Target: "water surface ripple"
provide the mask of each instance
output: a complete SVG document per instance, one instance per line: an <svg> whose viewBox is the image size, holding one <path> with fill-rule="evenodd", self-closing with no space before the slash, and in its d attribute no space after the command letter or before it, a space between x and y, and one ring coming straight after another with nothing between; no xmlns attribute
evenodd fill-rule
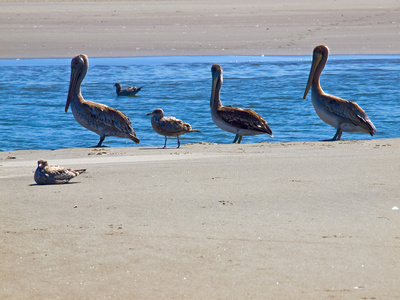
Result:
<svg viewBox="0 0 400 300"><path fill-rule="evenodd" d="M221 92L222 104L253 109L264 117L273 131L274 139L264 135L243 138L242 143L309 141L316 141L333 137L336 130L319 119L312 106L310 93L306 101L302 99L309 73L311 61L311 56L204 56L113 58L89 58L89 71L82 84L82 94L85 99L105 104L120 110L130 118L142 146L163 146L164 138L153 131L148 113L157 108L162 108L167 116L176 116L203 132L187 134L181 137L181 144L202 142L232 143L234 135L221 130L213 122L210 115L209 101L211 90L211 66L215 63L220 64L224 72L224 80ZM0 80L0 133L0 150L7 151L22 149L51 149L95 146L99 139L98 135L80 126L75 120L70 110L64 113L70 75L70 59L27 59L23 60L0 60L0 69L2 76ZM379 131L373 138L399 138L400 100L400 56L376 55L349 56L330 56L321 78L321 84L325 92L356 102L365 110ZM120 82L123 87L135 85L144 87L135 97L116 97L114 82ZM106 137L104 146L136 146L131 140L114 137ZM342 140L371 139L368 134L343 133ZM169 138L167 146L173 147L177 146L175 138Z"/></svg>

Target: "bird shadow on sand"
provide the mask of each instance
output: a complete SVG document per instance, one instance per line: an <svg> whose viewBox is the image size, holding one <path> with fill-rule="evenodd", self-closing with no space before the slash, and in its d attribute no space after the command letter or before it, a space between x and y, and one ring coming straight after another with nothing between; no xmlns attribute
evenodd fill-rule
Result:
<svg viewBox="0 0 400 300"><path fill-rule="evenodd" d="M69 182L65 183L59 183L43 184L29 184L29 186L56 186L69 185L74 184L78 184L81 182Z"/></svg>
<svg viewBox="0 0 400 300"><path fill-rule="evenodd" d="M142 147L138 149L141 150L160 150L158 149L165 150L171 150L180 149L182 148L172 147L164 147L166 148L162 147Z"/></svg>
<svg viewBox="0 0 400 300"><path fill-rule="evenodd" d="M110 148L110 146L103 145L99 146L95 145L96 146L89 146L84 148L90 149L99 148L97 149L106 148Z"/></svg>

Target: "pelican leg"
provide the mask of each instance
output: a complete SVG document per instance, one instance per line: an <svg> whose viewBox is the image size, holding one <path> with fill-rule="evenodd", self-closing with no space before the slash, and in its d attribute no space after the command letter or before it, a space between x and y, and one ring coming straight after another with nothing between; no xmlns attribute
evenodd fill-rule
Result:
<svg viewBox="0 0 400 300"><path fill-rule="evenodd" d="M239 144L240 144L242 139L242 135L239 135L238 145Z"/></svg>
<svg viewBox="0 0 400 300"><path fill-rule="evenodd" d="M332 141L339 140L340 140L342 133L343 132L339 129L337 129L337 131L333 138L332 137Z"/></svg>
<svg viewBox="0 0 400 300"><path fill-rule="evenodd" d="M105 138L106 137L102 135L101 137L100 135L100 138L99 143L94 147L101 147L101 145Z"/></svg>
<svg viewBox="0 0 400 300"><path fill-rule="evenodd" d="M167 140L167 136L165 136L165 143L163 148L166 148Z"/></svg>
<svg viewBox="0 0 400 300"><path fill-rule="evenodd" d="M235 140L234 138L233 143L236 143L239 137L238 133L237 135L236 133Z"/></svg>
<svg viewBox="0 0 400 300"><path fill-rule="evenodd" d="M340 131L340 133L337 138L337 140L340 140L341 139L342 131Z"/></svg>
<svg viewBox="0 0 400 300"><path fill-rule="evenodd" d="M178 146L177 148L180 148L180 143L179 136L177 136Z"/></svg>
<svg viewBox="0 0 400 300"><path fill-rule="evenodd" d="M333 141L340 140L342 133L341 129L337 129L337 130L333 138L332 139L324 140L322 141Z"/></svg>

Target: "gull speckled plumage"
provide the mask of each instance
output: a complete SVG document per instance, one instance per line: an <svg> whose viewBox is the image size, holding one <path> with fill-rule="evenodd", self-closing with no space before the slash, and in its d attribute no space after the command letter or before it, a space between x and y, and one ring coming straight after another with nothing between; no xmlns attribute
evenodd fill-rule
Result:
<svg viewBox="0 0 400 300"><path fill-rule="evenodd" d="M159 108L146 115L152 115L151 122L153 129L159 134L165 136L165 143L163 148L165 148L167 143L167 136L176 136L178 143L178 148L180 147L180 143L179 136L189 132L200 132L199 130L191 128L191 124L185 123L181 120L174 117L164 117L164 113L162 109Z"/></svg>
<svg viewBox="0 0 400 300"><path fill-rule="evenodd" d="M35 172L34 177L35 182L40 185L51 184L63 184L69 182L73 178L77 176L86 171L86 169L77 170L69 169L62 167L54 165L48 165L47 161L43 159L38 161L38 166Z"/></svg>
<svg viewBox="0 0 400 300"><path fill-rule="evenodd" d="M223 81L222 68L216 64L211 67L212 77L212 89L210 101L211 115L215 124L222 129L228 132L236 134L233 144L237 141L240 143L243 136L252 136L260 134L266 134L272 136L272 131L267 124L267 122L256 112L250 109L243 109L230 106L223 106L220 99L220 91Z"/></svg>
<svg viewBox="0 0 400 300"><path fill-rule="evenodd" d="M340 140L342 132L362 132L369 133L372 137L377 130L363 109L356 103L325 93L320 86L320 76L326 64L329 53L328 47L321 45L314 48L311 68L306 88L303 99L305 99L311 87L311 93L312 103L318 116L326 123L337 129L335 134L331 141Z"/></svg>

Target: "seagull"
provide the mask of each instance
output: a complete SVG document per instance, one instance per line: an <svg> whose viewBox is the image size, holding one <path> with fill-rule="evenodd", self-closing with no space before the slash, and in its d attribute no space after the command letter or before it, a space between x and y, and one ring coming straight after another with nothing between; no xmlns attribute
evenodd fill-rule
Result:
<svg viewBox="0 0 400 300"><path fill-rule="evenodd" d="M117 88L116 89L117 96L134 96L143 88L141 87L137 88L136 86L134 87L129 87L125 89L122 89L120 83L116 83L113 85Z"/></svg>
<svg viewBox="0 0 400 300"><path fill-rule="evenodd" d="M35 182L40 185L51 184L61 184L69 182L73 178L77 176L86 171L86 169L76 170L69 169L62 167L54 165L48 165L47 161L43 159L38 161L38 166L35 172L34 177Z"/></svg>
<svg viewBox="0 0 400 300"><path fill-rule="evenodd" d="M162 109L158 108L147 114L148 115L152 115L151 122L153 129L159 134L165 136L165 143L163 148L166 148L167 140L167 136L176 136L178 143L178 149L180 146L179 136L189 132L200 132L199 130L191 128L191 124L185 123L181 120L174 117L164 117L164 113Z"/></svg>

